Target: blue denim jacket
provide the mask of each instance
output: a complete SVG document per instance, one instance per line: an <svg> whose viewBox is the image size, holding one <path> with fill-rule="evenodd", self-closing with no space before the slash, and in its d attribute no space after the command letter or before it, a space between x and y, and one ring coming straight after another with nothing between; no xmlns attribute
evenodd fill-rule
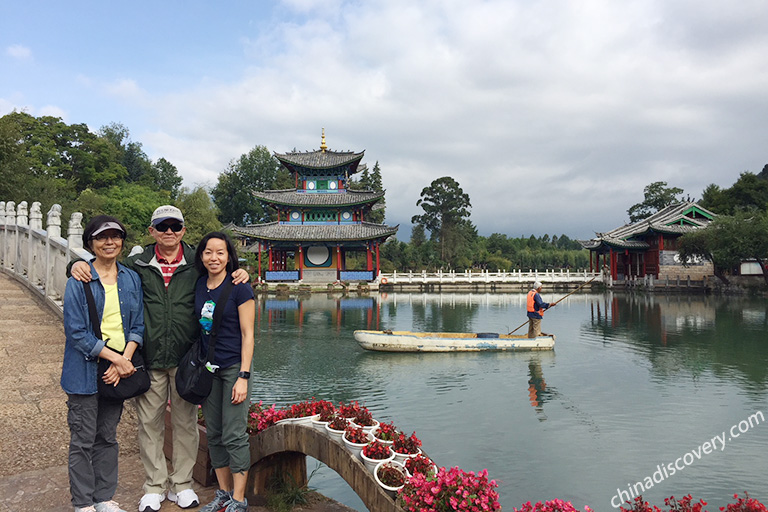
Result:
<svg viewBox="0 0 768 512"><path fill-rule="evenodd" d="M100 323L104 312L105 292L97 273L91 262L92 282L83 283L71 278L67 281L64 299L63 311L66 340L60 385L67 394L93 395L97 393L97 378L98 356L106 342L94 336L83 285L91 286ZM133 341L142 346L144 329L142 288L138 274L119 263L117 281L121 315L126 342Z"/></svg>

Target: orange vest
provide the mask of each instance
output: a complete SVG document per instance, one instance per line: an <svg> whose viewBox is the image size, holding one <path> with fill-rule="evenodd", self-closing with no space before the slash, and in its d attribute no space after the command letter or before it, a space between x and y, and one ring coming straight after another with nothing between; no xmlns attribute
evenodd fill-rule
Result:
<svg viewBox="0 0 768 512"><path fill-rule="evenodd" d="M534 298L537 293L537 290L530 290L527 295L527 312L533 313L537 313L543 317L544 309L542 308L537 311L534 306L535 302Z"/></svg>

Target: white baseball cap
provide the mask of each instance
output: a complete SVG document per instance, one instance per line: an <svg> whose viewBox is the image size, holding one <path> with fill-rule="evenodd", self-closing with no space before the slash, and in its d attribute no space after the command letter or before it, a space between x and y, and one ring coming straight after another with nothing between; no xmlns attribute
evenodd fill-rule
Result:
<svg viewBox="0 0 768 512"><path fill-rule="evenodd" d="M161 223L166 220L172 219L173 220L177 220L184 224L184 219L181 210L171 205L164 205L157 208L153 213L151 220L151 224L153 227Z"/></svg>
<svg viewBox="0 0 768 512"><path fill-rule="evenodd" d="M532 288L537 290L542 287L542 283L538 281L535 281Z"/></svg>

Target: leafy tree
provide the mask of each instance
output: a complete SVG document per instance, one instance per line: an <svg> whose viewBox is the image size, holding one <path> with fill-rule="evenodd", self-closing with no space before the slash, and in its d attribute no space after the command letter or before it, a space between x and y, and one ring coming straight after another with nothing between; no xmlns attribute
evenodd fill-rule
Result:
<svg viewBox="0 0 768 512"><path fill-rule="evenodd" d="M160 190L164 190L169 191L172 199L176 199L179 195L182 182L182 178L179 176L177 168L170 162L162 157L152 164L152 175Z"/></svg>
<svg viewBox="0 0 768 512"><path fill-rule="evenodd" d="M282 167L265 146L257 146L236 160L231 161L228 165L227 170L220 174L217 183L211 192L215 205L220 210L220 221L224 223L233 222L240 225L265 222L275 219L275 214L267 210L261 202L254 197L253 192L288 188L294 185L288 172Z"/></svg>
<svg viewBox="0 0 768 512"><path fill-rule="evenodd" d="M100 190L87 189L80 194L74 206L75 210L82 212L85 221L98 214L114 215L125 224L128 236L126 246L135 245L142 245L152 241L148 233L152 212L159 206L170 202L169 194L164 191L158 191L144 185L136 183L127 183Z"/></svg>
<svg viewBox="0 0 768 512"><path fill-rule="evenodd" d="M220 231L222 227L221 223L218 219L218 212L209 195L205 189L200 186L192 190L182 189L175 203L176 206L181 209L184 215L187 231L185 235L185 241L191 244L195 245L201 240L204 235L213 231Z"/></svg>
<svg viewBox="0 0 768 512"><path fill-rule="evenodd" d="M421 215L412 216L412 223L419 225L430 232L432 237L436 237L439 242L441 259L448 263L453 249L449 244L451 240L455 241L461 238L461 228L468 228L464 223L469 223L469 218L471 205L469 195L464 192L456 181L450 177L442 177L433 181L430 186L423 189L417 202L417 206L421 206L425 213Z"/></svg>
<svg viewBox="0 0 768 512"><path fill-rule="evenodd" d="M678 196L683 194L683 190L676 187L667 187L667 182L659 181L650 184L644 188L644 201L630 207L627 211L631 223L639 221L651 216L666 207L679 201Z"/></svg>
<svg viewBox="0 0 768 512"><path fill-rule="evenodd" d="M716 276L728 285L727 275L740 265L741 261L747 259L755 259L763 270L763 274L766 284L768 284L768 269L766 269L766 256L768 256L768 212L760 212L754 211L748 212L740 211L731 216L720 215L709 225L705 228L688 233L678 239L678 253L682 261L690 262L696 257L701 257L713 263Z"/></svg>

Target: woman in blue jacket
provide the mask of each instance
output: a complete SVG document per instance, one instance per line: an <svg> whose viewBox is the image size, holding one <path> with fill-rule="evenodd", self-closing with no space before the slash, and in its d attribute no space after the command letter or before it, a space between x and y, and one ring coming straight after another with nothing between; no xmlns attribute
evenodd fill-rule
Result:
<svg viewBox="0 0 768 512"><path fill-rule="evenodd" d="M99 358L107 359L112 363L102 378L106 384L117 384L121 378L128 377L136 371L131 362L131 356L142 346L144 329L142 291L138 275L117 262L121 254L126 233L124 226L114 217L102 215L93 218L84 229L83 244L96 258L90 263L92 280L86 284L70 278L66 286L64 301L64 324L66 340L60 385L67 394L68 422L70 429L69 464L70 491L75 512L124 512L112 499L117 488L119 447L116 438L116 431L123 409L123 403L100 399L97 386ZM89 286L93 294L103 339L95 337L89 315L84 286Z"/></svg>

